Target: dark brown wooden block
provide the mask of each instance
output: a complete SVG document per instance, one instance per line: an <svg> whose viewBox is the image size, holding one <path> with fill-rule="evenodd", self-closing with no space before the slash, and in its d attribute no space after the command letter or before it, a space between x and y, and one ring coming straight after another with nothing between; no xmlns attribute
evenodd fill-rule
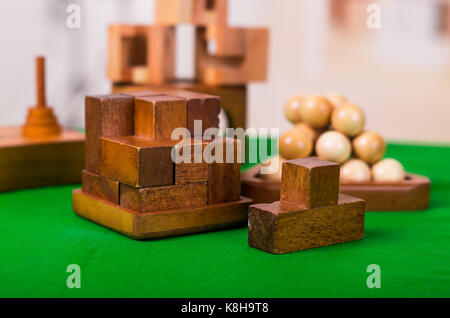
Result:
<svg viewBox="0 0 450 318"><path fill-rule="evenodd" d="M62 184L79 183L81 178L81 172L84 167L84 162L85 138L83 133L63 128L59 135L28 138L23 136L22 127L2 127L0 130L0 191L7 191L25 188Z"/></svg>
<svg viewBox="0 0 450 318"><path fill-rule="evenodd" d="M282 170L282 178L280 194L280 200L287 202L304 205L309 208L318 207L328 205L336 204L338 200L339 186L339 179L340 167L337 163L321 160L317 158L308 158L304 159L289 160L283 163Z"/></svg>
<svg viewBox="0 0 450 318"><path fill-rule="evenodd" d="M365 200L367 211L404 211L423 210L428 208L430 195L430 180L425 177L409 173L407 173L404 181L393 183L377 183L373 181L362 183L340 183L340 192L349 195L357 197ZM280 199L280 191L281 183L276 181L263 179L259 177L260 166L258 165L242 173L241 178L242 195L251 199L256 203L270 203Z"/></svg>
<svg viewBox="0 0 450 318"><path fill-rule="evenodd" d="M97 198L85 193L79 189L73 191L73 209L75 213L82 217L121 233L134 239L141 240L188 234L244 226L247 224L248 207L252 201L243 197L238 201L234 202L210 205L196 208L183 208L175 210L160 212L139 213Z"/></svg>
<svg viewBox="0 0 450 318"><path fill-rule="evenodd" d="M209 128L219 128L219 117L221 103L220 98L221 97L187 91L178 90L170 92L171 95L186 99L187 103L187 127L190 132L191 136L200 136ZM197 132L194 131L194 120L202 120L202 127L201 131Z"/></svg>
<svg viewBox="0 0 450 318"><path fill-rule="evenodd" d="M136 98L135 103L135 135L143 137L152 138L156 140L170 140L174 129L179 128L186 128L187 124L186 102L185 99L163 95L157 96L149 96Z"/></svg>
<svg viewBox="0 0 450 318"><path fill-rule="evenodd" d="M116 204L119 204L119 182L118 182L88 171L83 169L82 176L82 188L83 192L87 193L104 200L109 201Z"/></svg>
<svg viewBox="0 0 450 318"><path fill-rule="evenodd" d="M134 134L134 97L117 94L111 95L95 96L87 96L85 100L85 114L86 136L86 169L90 171L98 173L100 168L100 137L113 137L130 135Z"/></svg>
<svg viewBox="0 0 450 318"><path fill-rule="evenodd" d="M126 137L105 138L101 138L101 174L114 180L136 187L148 187L170 185L174 184L174 174L173 176L174 164L171 157L172 146L175 142L171 144L167 142L161 142L149 139L140 138L135 136L124 136Z"/></svg>
<svg viewBox="0 0 450 318"><path fill-rule="evenodd" d="M208 169L209 155L205 156L204 151L205 147L209 142L200 139L198 140L194 138L189 142L184 142L178 143L175 147L175 151L181 156L180 158L184 161L175 163L175 184L180 184L204 182L208 182ZM188 163L183 159L189 159Z"/></svg>
<svg viewBox="0 0 450 318"><path fill-rule="evenodd" d="M274 254L279 254L356 240L363 238L364 232L364 200L340 194L338 204L312 208L303 207L279 201L269 204L258 204L250 206L249 219L249 246Z"/></svg>
<svg viewBox="0 0 450 318"><path fill-rule="evenodd" d="M205 206L207 203L207 183L192 183L188 184L146 188L136 188L128 186L124 184L120 184L120 205L137 212L146 212L163 211L184 208L189 208Z"/></svg>

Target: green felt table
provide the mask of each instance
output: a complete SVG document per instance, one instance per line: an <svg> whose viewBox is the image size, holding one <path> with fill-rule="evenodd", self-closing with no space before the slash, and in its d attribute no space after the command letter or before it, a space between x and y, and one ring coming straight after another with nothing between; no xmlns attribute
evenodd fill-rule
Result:
<svg viewBox="0 0 450 318"><path fill-rule="evenodd" d="M135 241L78 217L71 210L71 190L80 186L74 185L25 190L0 194L0 297L450 297L450 147L389 144L387 155L401 160L408 171L428 176L432 182L430 207L427 211L409 212L366 212L365 235L363 240L282 255L272 255L247 246L247 229L243 228L149 241ZM66 285L68 264L78 264L81 269L81 289L69 289ZM381 289L369 289L366 284L368 275L366 271L368 264L378 264L381 269Z"/></svg>

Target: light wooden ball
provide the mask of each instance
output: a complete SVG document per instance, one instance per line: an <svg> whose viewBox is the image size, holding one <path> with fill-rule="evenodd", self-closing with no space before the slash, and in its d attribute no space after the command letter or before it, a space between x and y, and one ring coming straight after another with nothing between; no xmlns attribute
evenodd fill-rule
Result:
<svg viewBox="0 0 450 318"><path fill-rule="evenodd" d="M357 158L361 159L370 164L373 164L381 160L385 153L386 149L386 145L384 140L382 136L375 132L369 131L365 131L353 140L353 147L354 153Z"/></svg>
<svg viewBox="0 0 450 318"><path fill-rule="evenodd" d="M371 180L371 170L367 163L359 159L351 159L341 166L340 173L340 180L346 182L365 182Z"/></svg>
<svg viewBox="0 0 450 318"><path fill-rule="evenodd" d="M326 97L334 107L338 107L347 102L347 99L343 96L339 94L335 93L330 93L326 95Z"/></svg>
<svg viewBox="0 0 450 318"><path fill-rule="evenodd" d="M316 152L319 158L323 160L333 161L335 162L342 163L349 159L351 152L351 144L349 140L346 136L339 132L335 131L327 131L321 135L318 139L316 143Z"/></svg>
<svg viewBox="0 0 450 318"><path fill-rule="evenodd" d="M309 137L312 141L314 143L317 139L319 137L320 131L316 129L311 128L309 125L303 122L302 122L295 125L294 128L295 129L300 131Z"/></svg>
<svg viewBox="0 0 450 318"><path fill-rule="evenodd" d="M331 112L333 107L326 97L315 95L310 95L312 96L307 96L301 104L299 110L301 119L311 127L316 129L325 127L330 124L330 120Z"/></svg>
<svg viewBox="0 0 450 318"><path fill-rule="evenodd" d="M260 173L260 178L265 180L276 181L281 181L282 167L283 162L287 160L279 156L277 156L271 158L267 161L262 164L263 167L267 167L271 165L276 165L278 169L274 172L269 174L265 173Z"/></svg>
<svg viewBox="0 0 450 318"><path fill-rule="evenodd" d="M298 130L292 129L282 134L279 141L279 152L282 157L288 160L294 159L305 158L309 156L312 152L313 148L313 144L310 138L305 134Z"/></svg>
<svg viewBox="0 0 450 318"><path fill-rule="evenodd" d="M405 174L404 168L401 163L397 160L389 158L382 160L375 164L372 168L372 176L375 181L384 182L396 182L404 180Z"/></svg>
<svg viewBox="0 0 450 318"><path fill-rule="evenodd" d="M349 137L353 137L358 135L363 131L365 124L365 116L363 110L358 106L354 104L350 103L345 103L340 106L335 108L332 113L331 121L333 128Z"/></svg>
<svg viewBox="0 0 450 318"><path fill-rule="evenodd" d="M292 97L285 103L284 112L284 113L288 121L295 124L301 121L300 113L299 111L300 105L305 98L305 96L301 95L297 95Z"/></svg>

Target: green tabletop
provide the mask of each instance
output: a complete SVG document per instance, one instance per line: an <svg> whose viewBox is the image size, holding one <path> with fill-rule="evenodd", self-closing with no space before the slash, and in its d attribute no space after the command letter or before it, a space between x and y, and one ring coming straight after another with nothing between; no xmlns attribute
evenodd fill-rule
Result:
<svg viewBox="0 0 450 318"><path fill-rule="evenodd" d="M52 187L0 194L0 297L450 297L450 148L439 146L422 146L389 144L387 155L401 160L408 171L428 176L432 181L430 210L415 212L370 212L366 213L365 234L364 240L281 255L272 255L247 246L247 232L245 228L142 242L135 241L78 217L71 210L71 191L80 185ZM70 289L65 285L68 274L65 270L69 264L78 264L81 269L81 289ZM381 269L381 289L369 289L366 284L368 264L378 264Z"/></svg>

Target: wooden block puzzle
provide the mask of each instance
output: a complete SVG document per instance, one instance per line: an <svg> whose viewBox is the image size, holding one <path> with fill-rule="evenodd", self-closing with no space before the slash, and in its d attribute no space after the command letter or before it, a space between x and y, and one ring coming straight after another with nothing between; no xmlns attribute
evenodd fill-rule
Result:
<svg viewBox="0 0 450 318"><path fill-rule="evenodd" d="M423 176L407 173L403 181L392 183L383 183L372 181L361 183L340 183L340 192L349 195L363 199L365 202L367 211L405 211L424 210L428 208L430 196L430 180ZM241 179L242 195L252 199L256 203L269 203L280 199L280 194L281 182L274 180L269 180L260 178L260 166L255 166L241 174Z"/></svg>
<svg viewBox="0 0 450 318"><path fill-rule="evenodd" d="M195 117L201 120L205 118L212 126L215 122L210 119L207 109L211 109L216 114L220 99L215 96L190 93L178 90L174 95L167 92L163 94L150 90L140 92L117 94L86 98L86 121L92 125L86 125L87 133L92 139L95 151L89 152L89 156L97 157L87 159L98 164L99 173L86 168L83 172L83 188L73 192L73 209L78 215L136 239L143 239L199 232L242 225L246 223L249 200L240 196L240 162L217 163L212 161L216 157L222 159L239 159L238 140L214 136L210 141L198 136L194 139L170 140L172 130L176 128L188 128L188 103L195 102L200 111L196 111ZM193 163L174 161L172 156L177 153L182 158L194 159ZM115 136L106 136L106 129L110 133ZM233 150L232 154L227 152L229 148Z"/></svg>
<svg viewBox="0 0 450 318"><path fill-rule="evenodd" d="M302 195L292 197L288 196L290 202L283 199L269 204L257 204L250 206L249 219L249 245L255 248L275 254L279 254L362 239L364 232L364 217L365 207L364 200L341 194L336 203L331 203L338 194L339 189L334 186L339 182L339 167L336 163L323 161L313 158L286 161L283 165L282 172L283 192L299 191ZM292 179L301 175L300 182L292 183ZM313 193L307 189L315 189ZM315 185L320 185L320 188L315 188ZM322 182L325 178L329 182Z"/></svg>
<svg viewBox="0 0 450 318"><path fill-rule="evenodd" d="M61 127L58 122L52 108L47 106L45 92L45 61L44 57L37 57L36 62L37 105L29 109L25 124L21 127L0 127L0 191L9 191L23 188L74 183L78 183L81 178L81 171L84 165L84 134L77 131Z"/></svg>
<svg viewBox="0 0 450 318"><path fill-rule="evenodd" d="M225 25L227 22L228 0L156 0L155 15L156 24L169 25L176 25L182 23L194 24L199 26L216 25Z"/></svg>

